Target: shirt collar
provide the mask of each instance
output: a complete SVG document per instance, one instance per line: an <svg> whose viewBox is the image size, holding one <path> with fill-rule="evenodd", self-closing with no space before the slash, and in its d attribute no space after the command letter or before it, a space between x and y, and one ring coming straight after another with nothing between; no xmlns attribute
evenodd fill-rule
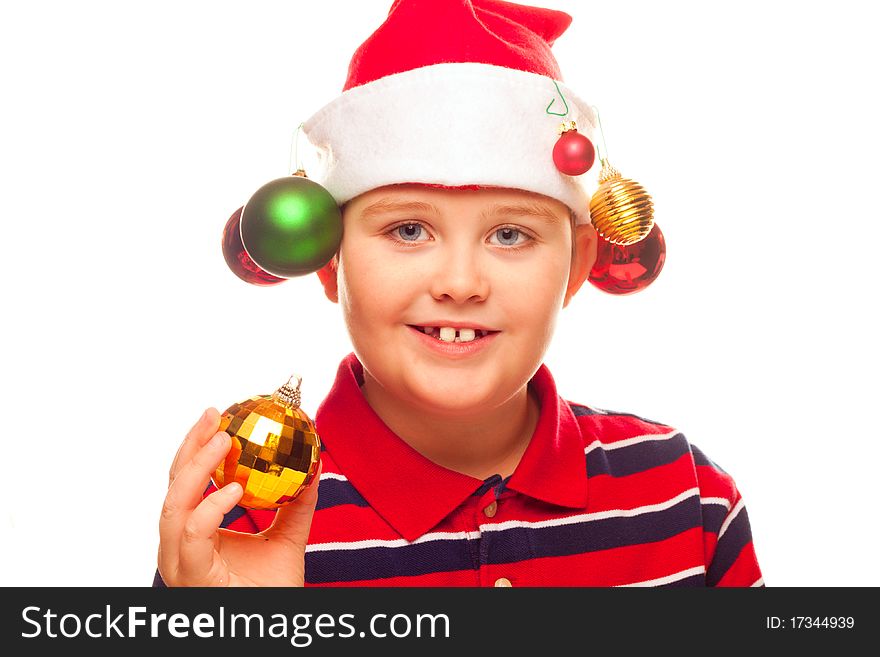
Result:
<svg viewBox="0 0 880 657"><path fill-rule="evenodd" d="M483 484L481 480L439 466L417 452L390 430L367 403L360 388L363 378L363 366L352 352L341 361L333 386L316 413L316 425L320 438L342 472L376 512L407 540L414 540L435 526ZM586 508L587 484L583 440L579 426L567 403L558 397L554 380L544 364L529 383L537 394L541 409L535 432L519 464L507 484L508 488L551 504L573 508Z"/></svg>

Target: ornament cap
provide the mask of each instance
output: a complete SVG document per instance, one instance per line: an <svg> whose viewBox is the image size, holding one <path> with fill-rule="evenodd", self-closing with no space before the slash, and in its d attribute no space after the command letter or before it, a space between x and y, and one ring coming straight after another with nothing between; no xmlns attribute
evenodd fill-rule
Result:
<svg viewBox="0 0 880 657"><path fill-rule="evenodd" d="M557 131L559 135L569 131L577 131L577 126L576 121L566 121L568 122L563 122L558 126Z"/></svg>
<svg viewBox="0 0 880 657"><path fill-rule="evenodd" d="M272 398L281 402L290 407L295 409L300 407L301 401L301 395L300 386L303 378L293 373L286 383L279 388L272 394ZM295 377L296 383L295 387L290 384Z"/></svg>
<svg viewBox="0 0 880 657"><path fill-rule="evenodd" d="M601 184L610 180L614 180L621 179L622 175L610 162L607 158L601 161L601 170L598 179L598 183Z"/></svg>

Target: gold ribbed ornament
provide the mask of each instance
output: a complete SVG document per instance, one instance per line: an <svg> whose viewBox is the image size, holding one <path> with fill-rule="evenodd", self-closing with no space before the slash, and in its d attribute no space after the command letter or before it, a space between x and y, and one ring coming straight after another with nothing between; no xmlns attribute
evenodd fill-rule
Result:
<svg viewBox="0 0 880 657"><path fill-rule="evenodd" d="M592 197L590 204L591 222L599 234L610 243L626 246L637 243L646 237L654 226L653 205L651 198L640 184L632 180L623 178L607 159L602 161L602 168L599 175L599 187Z"/></svg>
<svg viewBox="0 0 880 657"><path fill-rule="evenodd" d="M301 400L299 376L296 386L291 385L292 378L271 395L259 395L230 406L221 416L219 429L231 434L232 446L225 460L220 463L213 476L215 484L218 488L234 481L241 485L244 492L239 504L245 507L259 509L274 509L292 502L312 483L319 464L321 444L313 421L299 408Z"/></svg>

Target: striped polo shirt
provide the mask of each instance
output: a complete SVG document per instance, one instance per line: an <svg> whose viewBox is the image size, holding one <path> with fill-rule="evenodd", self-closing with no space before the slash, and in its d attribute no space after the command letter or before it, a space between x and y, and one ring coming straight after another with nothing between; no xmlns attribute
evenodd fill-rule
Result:
<svg viewBox="0 0 880 657"><path fill-rule="evenodd" d="M514 473L503 480L498 474L484 481L443 468L417 453L383 423L362 396L363 367L352 352L341 362L334 385L314 417L322 443L323 470L305 558L306 586L763 586L745 507L733 479L674 428L632 415L596 409L561 399L548 368L543 364L528 385L540 402L540 416L533 436ZM224 526L238 531L257 532L270 525L274 512L236 508L225 517Z"/></svg>

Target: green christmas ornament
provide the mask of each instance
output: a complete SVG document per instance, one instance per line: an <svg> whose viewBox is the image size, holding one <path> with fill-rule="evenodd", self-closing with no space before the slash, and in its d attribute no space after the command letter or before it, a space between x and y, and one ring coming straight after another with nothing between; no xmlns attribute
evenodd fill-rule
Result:
<svg viewBox="0 0 880 657"><path fill-rule="evenodd" d="M290 278L315 272L323 267L337 253L342 237L342 216L335 200L324 187L306 178L304 172L298 171L293 175L273 180L259 188L245 204L241 214L241 241L247 253L259 268L277 277Z"/></svg>

